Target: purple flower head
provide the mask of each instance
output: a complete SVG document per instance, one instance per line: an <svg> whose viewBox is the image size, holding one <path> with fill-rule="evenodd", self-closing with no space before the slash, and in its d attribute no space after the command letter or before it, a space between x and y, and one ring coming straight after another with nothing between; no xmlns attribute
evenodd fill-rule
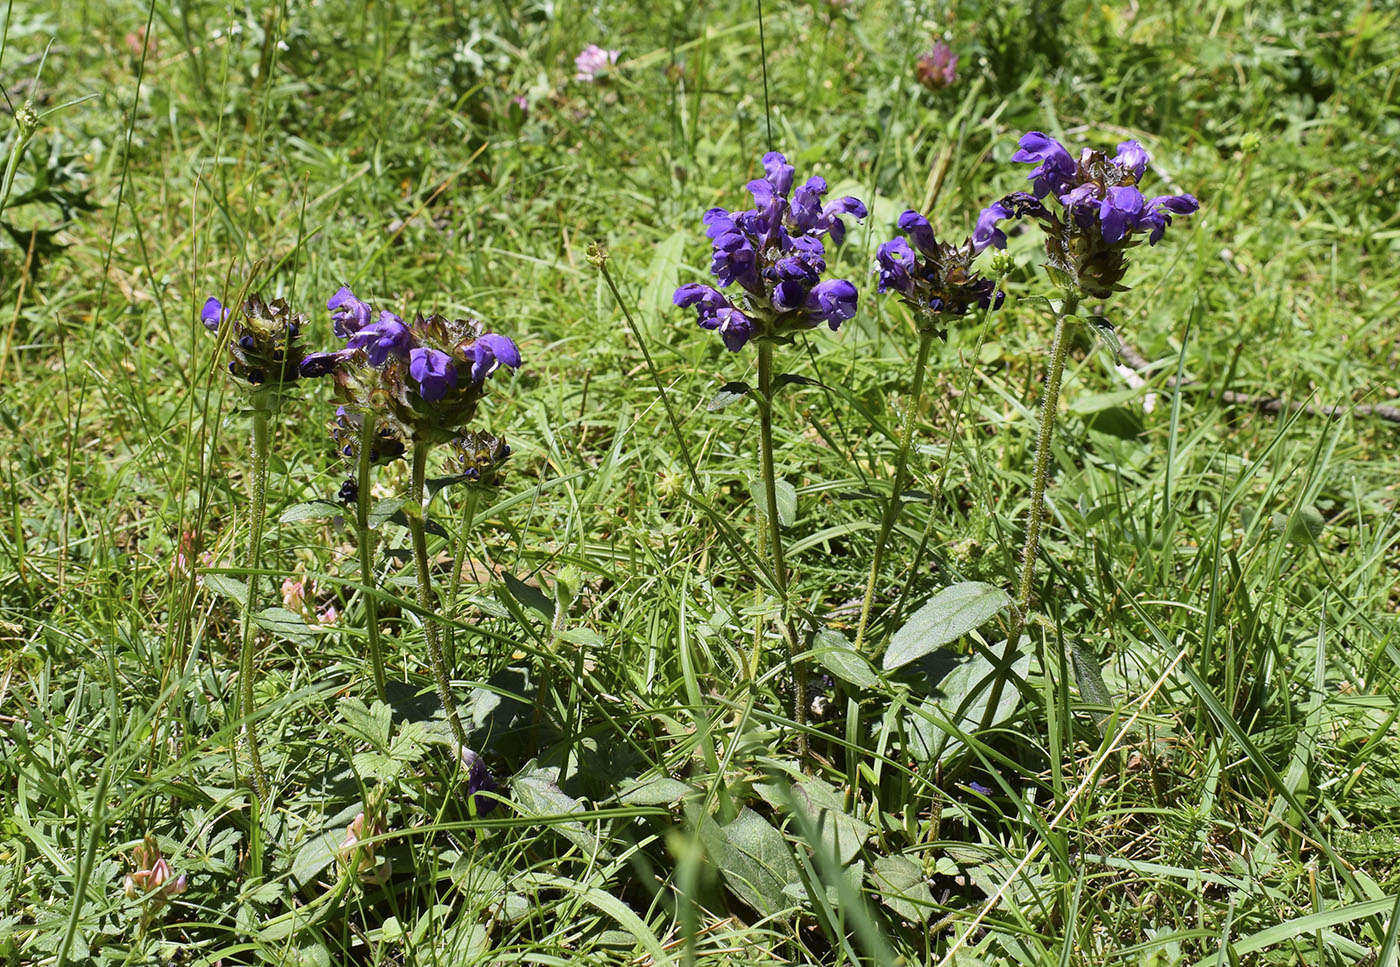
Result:
<svg viewBox="0 0 1400 967"><path fill-rule="evenodd" d="M1041 162L1027 178L1033 182L1033 192L1036 198L1042 198L1048 193L1053 192L1058 195L1062 189L1075 174L1076 163L1063 144L1041 132L1032 131L1026 134L1019 140L1019 150L1013 154L1011 160L1017 162Z"/></svg>
<svg viewBox="0 0 1400 967"><path fill-rule="evenodd" d="M576 73L575 80L582 82L593 82L599 74L616 64L620 52L616 50L606 50L594 44L589 44L575 58Z"/></svg>
<svg viewBox="0 0 1400 967"><path fill-rule="evenodd" d="M940 90L951 86L956 80L956 68L959 58L942 39L934 41L930 50L919 57L916 66L916 74L920 83L931 90Z"/></svg>
<svg viewBox="0 0 1400 967"><path fill-rule="evenodd" d="M1004 249L1007 235L996 224L1003 219L1029 216L1038 221L1045 234L1049 268L1062 284L1072 285L1091 297L1104 298L1121 289L1127 263L1125 253L1145 236L1150 246L1158 243L1174 215L1192 214L1200 205L1190 194L1164 195L1146 199L1138 186L1151 161L1142 145L1132 140L1121 142L1113 156L1087 147L1074 162L1065 146L1037 131L1022 136L1012 161L1038 163L1031 175L1033 193L1013 193L983 210L972 239L977 250L992 245ZM1038 200L1052 195L1059 208L1055 212Z"/></svg>
<svg viewBox="0 0 1400 967"><path fill-rule="evenodd" d="M332 311L333 331L338 338L347 339L371 323L373 309L370 304L356 298L348 286L343 286L327 301L327 308Z"/></svg>
<svg viewBox="0 0 1400 967"><path fill-rule="evenodd" d="M499 786L481 756L471 749L463 748L461 754L462 765L466 766L468 774L467 789L467 797L470 809L480 816L488 814L496 806L496 797L492 794L498 791Z"/></svg>
<svg viewBox="0 0 1400 967"><path fill-rule="evenodd" d="M439 350L421 347L415 347L409 353L409 373L418 383L421 397L427 402L434 402L441 399L449 389L457 385L457 373L451 356Z"/></svg>
<svg viewBox="0 0 1400 967"><path fill-rule="evenodd" d="M920 329L946 338L945 316L963 316L972 308L999 308L1002 297L993 280L983 278L972 271L971 264L979 249L971 238L960 246L939 242L928 220L915 210L907 210L898 219L898 227L908 234L914 245L898 236L880 246L877 252L877 267L880 273L879 291L896 291L913 311ZM994 205L979 218L979 232L994 239L996 220L1005 210Z"/></svg>
<svg viewBox="0 0 1400 967"><path fill-rule="evenodd" d="M826 288L814 296L827 269L823 236L829 235L839 244L846 230L843 216L867 217L866 206L849 195L824 205L822 199L828 188L826 180L816 175L795 187L794 168L780 152L769 152L762 157L764 176L744 185L754 200L753 209L733 211L712 207L701 218L712 245L711 271L720 287L737 285L745 291L732 301L711 287L692 283L677 288L674 301L680 307L695 307L700 327L719 332L727 347L736 351L753 338L777 337L826 323L834 327L854 313L855 298L836 298L847 290Z"/></svg>
<svg viewBox="0 0 1400 967"><path fill-rule="evenodd" d="M507 337L492 333L485 333L478 337L467 351L468 357L472 360L471 379L473 383L481 383L502 364L514 370L521 365L521 356L515 343Z"/></svg>
<svg viewBox="0 0 1400 967"><path fill-rule="evenodd" d="M347 353L342 352L322 352L312 353L305 356L299 365L300 376L304 378L318 378L332 373L345 357Z"/></svg>
<svg viewBox="0 0 1400 967"><path fill-rule="evenodd" d="M385 365L391 355L406 359L416 343L412 333L401 318L383 309L378 321L362 328L350 336L347 345L348 350L364 349L371 365L377 367Z"/></svg>
<svg viewBox="0 0 1400 967"><path fill-rule="evenodd" d="M302 314L293 312L283 298L266 302L257 294L252 294L236 311L225 306L216 298L208 298L201 310L201 321L206 328L216 333L229 328L225 345L230 358L227 366L228 372L251 386L277 390L300 378L299 367L304 355L300 337L306 320Z"/></svg>

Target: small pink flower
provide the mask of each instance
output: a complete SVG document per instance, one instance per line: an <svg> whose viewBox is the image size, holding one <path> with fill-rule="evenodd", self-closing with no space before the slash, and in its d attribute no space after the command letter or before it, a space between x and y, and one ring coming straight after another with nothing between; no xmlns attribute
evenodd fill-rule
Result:
<svg viewBox="0 0 1400 967"><path fill-rule="evenodd" d="M153 894L156 902L163 902L170 897L180 895L186 892L188 885L187 877L183 874L176 876L164 857L154 836L148 834L143 842L133 849L132 862L139 868L124 878L124 892L128 898L151 898Z"/></svg>
<svg viewBox="0 0 1400 967"><path fill-rule="evenodd" d="M317 617L318 623L323 626L333 625L338 621L339 615L338 610L333 604L327 606L319 612Z"/></svg>
<svg viewBox="0 0 1400 967"><path fill-rule="evenodd" d="M289 577L283 580L281 588L283 606L290 611L300 613L304 606L307 590L307 583L305 579L296 579Z"/></svg>
<svg viewBox="0 0 1400 967"><path fill-rule="evenodd" d="M598 74L605 71L616 63L620 52L616 50L606 50L594 44L590 44L576 56L575 63L577 70L575 80L583 82L593 82Z"/></svg>
<svg viewBox="0 0 1400 967"><path fill-rule="evenodd" d="M956 67L959 58L943 40L935 40L930 51L920 56L916 66L916 72L920 83L932 90L938 90L951 86L956 80Z"/></svg>

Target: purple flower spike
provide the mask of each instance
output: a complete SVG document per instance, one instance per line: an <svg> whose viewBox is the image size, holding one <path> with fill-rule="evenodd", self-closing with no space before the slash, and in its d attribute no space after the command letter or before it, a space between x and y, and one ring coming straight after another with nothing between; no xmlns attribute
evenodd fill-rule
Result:
<svg viewBox="0 0 1400 967"><path fill-rule="evenodd" d="M217 332L223 320L227 318L229 313L217 298L210 297L206 302L201 312L201 318L206 328L213 332Z"/></svg>
<svg viewBox="0 0 1400 967"><path fill-rule="evenodd" d="M832 331L837 331L841 323L853 317L856 313L858 296L855 286L850 281L837 279L822 282L813 288L807 297L806 306L814 325L825 321Z"/></svg>
<svg viewBox="0 0 1400 967"><path fill-rule="evenodd" d="M378 321L364 327L350 337L347 343L347 349L364 349L371 365L378 367L384 365L391 353L405 359L415 344L412 333L398 316L383 310Z"/></svg>
<svg viewBox="0 0 1400 967"><path fill-rule="evenodd" d="M372 308L369 304L355 297L349 286L343 286L327 301L327 308L332 311L333 331L338 338L347 339L371 323Z"/></svg>
<svg viewBox="0 0 1400 967"><path fill-rule="evenodd" d="M1075 161L1063 144L1041 132L1034 131L1026 134L1019 140L1019 149L1010 160L1017 162L1041 162L1027 178L1032 181L1035 198L1043 198L1048 193L1060 194L1062 189L1074 175L1076 170Z"/></svg>
<svg viewBox="0 0 1400 967"><path fill-rule="evenodd" d="M471 382L480 383L490 375L502 364L514 370L521 365L521 356L515 343L507 337L492 333L484 333L473 344L469 351L474 357L471 373Z"/></svg>
<svg viewBox="0 0 1400 967"><path fill-rule="evenodd" d="M931 226L927 219L917 211L907 210L899 216L897 223L899 228L908 234L913 241L915 246L924 254L931 257L936 254L937 242Z"/></svg>
<svg viewBox="0 0 1400 967"><path fill-rule="evenodd" d="M455 387L457 382L457 373L451 356L439 350L419 347L410 350L409 374L418 382L421 396L426 402L434 402L442 398L449 388Z"/></svg>

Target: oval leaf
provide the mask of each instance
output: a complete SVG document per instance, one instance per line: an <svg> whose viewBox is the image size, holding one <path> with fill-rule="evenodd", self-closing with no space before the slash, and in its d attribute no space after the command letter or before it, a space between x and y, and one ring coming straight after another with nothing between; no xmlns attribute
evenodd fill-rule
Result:
<svg viewBox="0 0 1400 967"><path fill-rule="evenodd" d="M902 666L974 630L1011 603L1011 598L1003 589L981 582L965 582L943 589L918 611L894 635L883 661L884 670L890 670Z"/></svg>
<svg viewBox="0 0 1400 967"><path fill-rule="evenodd" d="M864 657L857 653L847 638L840 633L832 630L824 630L815 635L812 646L812 653L816 661L831 674L859 688L874 688L879 684L879 680Z"/></svg>

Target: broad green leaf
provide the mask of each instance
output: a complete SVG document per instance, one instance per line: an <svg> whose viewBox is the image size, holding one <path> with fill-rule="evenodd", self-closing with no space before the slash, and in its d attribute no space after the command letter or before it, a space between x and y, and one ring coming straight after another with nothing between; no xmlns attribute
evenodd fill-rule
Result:
<svg viewBox="0 0 1400 967"><path fill-rule="evenodd" d="M897 668L932 652L938 648L974 630L1011 603L1011 597L1006 592L996 586L980 582L967 582L948 587L939 592L917 612L894 635L882 662L886 671Z"/></svg>
<svg viewBox="0 0 1400 967"><path fill-rule="evenodd" d="M203 574L200 579L203 587L223 597L231 599L241 607L246 606L247 594L246 584L233 576L225 574Z"/></svg>
<svg viewBox="0 0 1400 967"><path fill-rule="evenodd" d="M775 492L777 503L777 514L780 527L790 527L797 517L797 497L795 489L784 480L778 478L775 482ZM764 485L762 479L755 479L751 484L751 494L761 513L767 516L769 512Z"/></svg>
<svg viewBox="0 0 1400 967"><path fill-rule="evenodd" d="M815 660L833 675L859 688L873 688L879 685L879 680L864 657L855 651L854 647L844 635L836 631L828 629L818 632L814 637L811 650Z"/></svg>
<svg viewBox="0 0 1400 967"><path fill-rule="evenodd" d="M780 914L792 907L784 891L789 884L800 882L800 872L784 836L752 809L745 808L734 821L720 829L720 843L710 843L712 854L718 846L719 854L715 858L731 891L744 902L760 913L771 916Z"/></svg>
<svg viewBox="0 0 1400 967"><path fill-rule="evenodd" d="M687 230L678 230L657 245L647 273L648 282L640 305L644 317L649 315L664 316L674 310L673 296L677 286L678 274L685 246L692 233Z"/></svg>
<svg viewBox="0 0 1400 967"><path fill-rule="evenodd" d="M633 783L624 787L616 797L620 803L635 805L660 805L676 802L684 798L694 791L692 787L681 781L664 776Z"/></svg>
<svg viewBox="0 0 1400 967"><path fill-rule="evenodd" d="M708 410L712 412L721 410L740 400L751 391L751 387L746 383L739 381L733 381L723 385L716 393L708 405Z"/></svg>
<svg viewBox="0 0 1400 967"><path fill-rule="evenodd" d="M278 520L282 523L289 523L302 521L328 519L344 513L344 508L339 504L325 499L316 499L296 504L286 509Z"/></svg>
<svg viewBox="0 0 1400 967"><path fill-rule="evenodd" d="M942 723L949 723L959 732L970 733L980 726L991 695L994 665L979 653L957 664L936 684L936 693L908 713L912 733L910 751L921 759L943 761L962 746L962 741ZM1020 702L1020 692L1013 681L1007 680L989 724L995 725L1008 719ZM1029 667L1030 656L1028 652L1015 659L1010 670L1011 677L1024 679Z"/></svg>
<svg viewBox="0 0 1400 967"><path fill-rule="evenodd" d="M315 633L308 627L301 616L281 606L265 608L255 616L255 623L264 629L299 647L306 648L314 647L316 643Z"/></svg>
<svg viewBox="0 0 1400 967"><path fill-rule="evenodd" d="M787 809L794 805L805 813L811 830L815 832L828 853L843 867L854 858L869 837L873 829L871 825L851 815L846 809L843 796L839 790L819 778L807 776L787 790L785 778L774 782L755 783L755 788L764 799L779 809Z"/></svg>
<svg viewBox="0 0 1400 967"><path fill-rule="evenodd" d="M933 897L919 864L903 855L879 856L867 877L873 891L881 901L903 919L913 923L926 923L930 912L933 908Z"/></svg>

